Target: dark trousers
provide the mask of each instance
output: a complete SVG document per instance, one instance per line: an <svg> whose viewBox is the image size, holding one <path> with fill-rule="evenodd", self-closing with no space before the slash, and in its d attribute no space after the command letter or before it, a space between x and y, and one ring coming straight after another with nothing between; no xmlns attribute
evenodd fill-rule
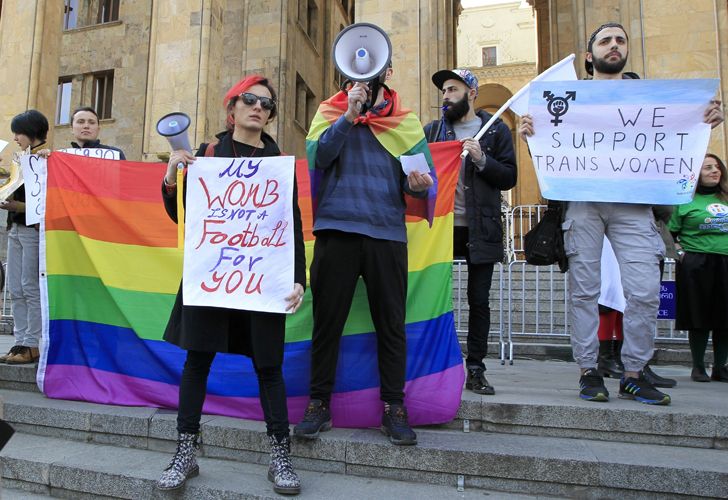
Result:
<svg viewBox="0 0 728 500"><path fill-rule="evenodd" d="M369 306L377 337L378 365L381 384L380 396L383 401L390 403L403 403L406 363L405 311L407 287L407 243L375 239L361 235L334 231L319 231L316 236L311 272L311 285L314 322L312 338L311 384L311 398L329 402L334 383L342 332L350 310L358 278L362 276L366 286Z"/></svg>
<svg viewBox="0 0 728 500"><path fill-rule="evenodd" d="M202 409L206 394L207 381L211 365L216 354L215 352L188 351L180 383L177 428L178 432L193 433L199 432ZM261 404L267 429L267 435L274 435L279 439L289 435L289 427L285 387L281 366L262 369L255 368L258 380Z"/></svg>
<svg viewBox="0 0 728 500"><path fill-rule="evenodd" d="M469 321L467 339L467 355L466 364L468 368L475 367L486 368L483 360L487 354L490 323L490 316L489 297L494 267L494 263L478 264L473 264L470 260L468 245L469 239L467 227L454 226L454 258L465 258L468 269L468 277L467 290L469 310Z"/></svg>

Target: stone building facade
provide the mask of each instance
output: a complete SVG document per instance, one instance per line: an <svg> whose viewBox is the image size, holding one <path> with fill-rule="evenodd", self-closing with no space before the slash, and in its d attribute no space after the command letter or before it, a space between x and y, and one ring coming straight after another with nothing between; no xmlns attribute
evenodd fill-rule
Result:
<svg viewBox="0 0 728 500"><path fill-rule="evenodd" d="M625 70L638 73L642 78L659 79L720 78L720 86L717 97L725 103L728 93L728 1L722 0L527 0L534 8L537 26L539 72L571 53L577 53L577 60L583 61L588 35L604 22L615 21L624 25L630 39L630 55ZM709 150L724 159L728 156L728 127L725 123L712 131ZM577 63L577 76L587 76L582 62Z"/></svg>
<svg viewBox="0 0 728 500"><path fill-rule="evenodd" d="M458 67L468 67L479 79L479 92L475 107L494 113L525 85L537 75L537 54L535 22L533 8L524 8L519 0L502 2L463 10L458 21L457 34ZM500 117L511 129L519 172L518 184L504 195L508 203L512 206L540 203L540 194L527 145L517 137L517 115L507 109Z"/></svg>
<svg viewBox="0 0 728 500"><path fill-rule="evenodd" d="M101 140L124 149L130 160L158 161L158 155L169 150L165 140L157 135L154 125L161 116L173 111L183 111L193 119L189 134L192 145L205 141L224 128L223 96L229 87L247 73L258 72L270 77L279 94L279 117L267 128L286 152L303 156L306 131L319 102L337 91L340 81L331 59L331 46L339 30L355 21L375 22L391 35L396 75L392 84L402 94L404 102L428 120L437 97L431 88L420 82L437 69L455 64L454 30L460 1L456 0L151 0L4 0L0 3L0 63L4 69L0 77L0 137L8 137L11 117L28 108L37 108L53 121L50 140L54 147L67 146L71 139L68 112L81 104L103 108Z"/></svg>

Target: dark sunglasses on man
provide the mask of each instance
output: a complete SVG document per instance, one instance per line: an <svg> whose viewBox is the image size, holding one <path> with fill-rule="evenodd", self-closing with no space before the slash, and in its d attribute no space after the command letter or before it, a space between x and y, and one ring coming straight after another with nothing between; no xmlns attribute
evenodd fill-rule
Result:
<svg viewBox="0 0 728 500"><path fill-rule="evenodd" d="M253 106L259 100L262 108L269 111L275 107L276 103L274 99L267 97L254 95L256 94L246 92L239 95L242 99L244 103L249 106Z"/></svg>

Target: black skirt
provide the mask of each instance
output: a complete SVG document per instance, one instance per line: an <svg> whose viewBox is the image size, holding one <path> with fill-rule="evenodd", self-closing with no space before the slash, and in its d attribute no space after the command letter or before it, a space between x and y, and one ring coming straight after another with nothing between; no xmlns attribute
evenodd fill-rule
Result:
<svg viewBox="0 0 728 500"><path fill-rule="evenodd" d="M677 264L676 271L677 304L676 321L676 329L683 330L705 329L710 330L723 330L728 329L728 255L687 252L684 256L682 262Z"/></svg>
<svg viewBox="0 0 728 500"><path fill-rule="evenodd" d="M238 310L215 307L199 306L182 306L182 283L179 290L164 335L165 340L186 350L240 354L250 357L257 368L267 368L281 366L283 362L286 314Z"/></svg>

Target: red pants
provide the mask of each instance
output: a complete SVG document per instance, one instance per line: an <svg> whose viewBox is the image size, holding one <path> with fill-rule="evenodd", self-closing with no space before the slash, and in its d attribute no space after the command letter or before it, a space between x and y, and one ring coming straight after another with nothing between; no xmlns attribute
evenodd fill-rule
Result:
<svg viewBox="0 0 728 500"><path fill-rule="evenodd" d="M624 315L620 312L615 310L611 310L608 312L600 312L599 317L598 338L600 341L611 340L623 340L622 321Z"/></svg>

